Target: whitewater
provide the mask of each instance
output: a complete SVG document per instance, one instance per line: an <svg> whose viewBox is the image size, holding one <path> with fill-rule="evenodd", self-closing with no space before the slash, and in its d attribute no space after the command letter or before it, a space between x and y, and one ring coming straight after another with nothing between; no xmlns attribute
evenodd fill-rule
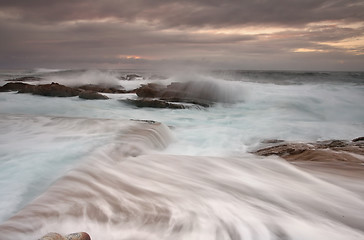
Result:
<svg viewBox="0 0 364 240"><path fill-rule="evenodd" d="M135 94L106 94L109 100L84 100L77 97L56 98L6 92L0 93L0 239L37 239L49 232L69 233L85 231L94 239L242 239L246 240L291 239L364 239L364 176L344 176L330 172L324 172L290 163L276 156L262 157L251 154L266 140L276 139L295 142L308 142L335 139L350 140L364 135L364 73L316 72L216 71L200 73L185 72L181 73L121 70L87 70L37 69L33 70L0 71L0 87L10 79L26 76L41 77L40 83L55 82L69 86L95 84L131 90L150 82L166 85L175 82L194 81L196 86L189 91L213 91L219 101L209 108L194 107L185 109L136 108L119 100L137 98ZM129 81L119 77L136 72L140 77Z"/></svg>

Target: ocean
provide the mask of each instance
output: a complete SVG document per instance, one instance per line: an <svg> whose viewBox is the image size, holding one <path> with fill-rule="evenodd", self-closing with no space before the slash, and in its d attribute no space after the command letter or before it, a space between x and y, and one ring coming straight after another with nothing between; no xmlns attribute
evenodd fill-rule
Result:
<svg viewBox="0 0 364 240"><path fill-rule="evenodd" d="M193 106L185 109L151 108L138 108L120 100L137 98L136 93L106 94L109 100L86 100L75 97L48 97L10 92L0 92L0 240L37 239L49 232L69 233L85 231L94 239L190 239L246 240L303 239L364 239L364 177L350 177L305 169L275 156L261 157L250 153L260 148L265 140L280 140L303 143L328 140L351 140L364 135L364 72L304 72L282 71L177 71L33 69L29 70L0 70L0 87L9 80L31 75L41 79L29 84L39 84L55 82L68 86L93 84L130 90L151 82L166 85L175 82L194 82L194 92L209 91L218 100L210 107ZM129 74L138 74L131 81L124 78Z"/></svg>

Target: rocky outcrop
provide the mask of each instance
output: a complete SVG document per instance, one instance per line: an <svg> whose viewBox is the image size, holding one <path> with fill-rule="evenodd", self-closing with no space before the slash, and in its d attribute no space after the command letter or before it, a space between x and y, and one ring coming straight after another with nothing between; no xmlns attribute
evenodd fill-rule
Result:
<svg viewBox="0 0 364 240"><path fill-rule="evenodd" d="M357 163L363 163L364 155L364 138L362 139L357 138L352 141L339 140L323 141L316 142L312 143L295 143L285 142L276 144L272 146L262 148L258 150L252 153L262 156L276 155L281 157L289 161L305 161L330 162L335 161Z"/></svg>
<svg viewBox="0 0 364 240"><path fill-rule="evenodd" d="M32 85L20 82L11 82L4 85L5 86L0 87L0 92L17 91L32 91L29 89L31 89L35 86L33 85Z"/></svg>
<svg viewBox="0 0 364 240"><path fill-rule="evenodd" d="M353 138L352 142L364 141L364 137L359 137L354 139Z"/></svg>
<svg viewBox="0 0 364 240"><path fill-rule="evenodd" d="M89 91L105 93L113 93L111 94L120 93L126 93L126 91L122 89L118 89L111 87L105 87L97 85L89 84L87 85L79 86L78 89Z"/></svg>
<svg viewBox="0 0 364 240"><path fill-rule="evenodd" d="M125 76L125 80L134 80L140 78L141 78L143 77L137 74L129 74Z"/></svg>
<svg viewBox="0 0 364 240"><path fill-rule="evenodd" d="M109 99L108 97L96 92L87 90L88 91L83 91L79 94L79 98L89 100L104 100Z"/></svg>
<svg viewBox="0 0 364 240"><path fill-rule="evenodd" d="M100 86L94 85L87 85L76 88L69 87L56 83L37 85L32 85L24 83L18 82L12 82L6 84L0 88L0 92L13 91L18 91L18 93L30 93L36 95L48 96L53 97L71 97L78 96L83 99L108 99L108 97L98 93L98 92L111 93L125 93L125 91L112 88L104 88Z"/></svg>
<svg viewBox="0 0 364 240"><path fill-rule="evenodd" d="M69 97L78 96L80 92L80 90L69 87L64 86L57 83L52 83L50 84L37 85L30 87L21 89L17 92L22 93L31 93L35 95L47 96L54 97Z"/></svg>
<svg viewBox="0 0 364 240"><path fill-rule="evenodd" d="M183 83L175 82L167 86L162 85L153 83L143 85L135 91L138 97L145 98L158 98L158 99L170 102L189 103L199 105L203 107L208 107L218 100L214 96L214 91L210 92L207 88L206 90L202 88L198 89L194 89L194 83L190 82Z"/></svg>
<svg viewBox="0 0 364 240"><path fill-rule="evenodd" d="M153 108L166 108L177 109L181 109L190 108L182 104L168 102L163 100L142 98L144 99L132 99L120 100L130 105L137 106L135 107L142 108L146 107Z"/></svg>
<svg viewBox="0 0 364 240"><path fill-rule="evenodd" d="M41 240L91 240L91 237L86 232L82 232L69 234L65 236L62 236L61 234L53 232L51 232L38 239Z"/></svg>
<svg viewBox="0 0 364 240"><path fill-rule="evenodd" d="M149 83L144 85L144 84L139 88L135 90L135 94L136 93L138 97L145 98L160 98L163 92L166 88L165 86L159 84L153 83Z"/></svg>

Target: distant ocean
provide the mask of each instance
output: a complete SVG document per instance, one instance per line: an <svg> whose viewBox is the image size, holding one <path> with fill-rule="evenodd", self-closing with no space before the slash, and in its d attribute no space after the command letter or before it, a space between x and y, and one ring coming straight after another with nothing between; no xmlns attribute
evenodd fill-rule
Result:
<svg viewBox="0 0 364 240"><path fill-rule="evenodd" d="M354 179L305 171L277 157L259 157L249 153L262 146L262 141L276 139L295 142L309 142L335 139L350 140L364 135L364 72L233 71L183 72L178 73L134 70L92 70L34 69L30 70L0 70L0 86L7 84L6 80L29 76L40 77L40 81L28 83L37 84L56 82L68 86L92 84L131 90L150 82L166 85L175 82L195 81L216 94L218 101L209 108L168 109L138 108L127 104L119 99L136 99L136 94L106 94L109 100L84 100L77 97L47 97L9 92L0 92L0 240L37 239L49 232L67 233L85 231L94 239L152 239L202 239L233 239L255 240L294 239L341 240L364 239L364 179ZM130 80L124 79L129 73L139 75Z"/></svg>

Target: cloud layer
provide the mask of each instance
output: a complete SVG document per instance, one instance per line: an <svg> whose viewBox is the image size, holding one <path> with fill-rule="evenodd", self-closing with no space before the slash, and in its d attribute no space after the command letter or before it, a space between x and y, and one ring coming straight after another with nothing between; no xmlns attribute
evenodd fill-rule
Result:
<svg viewBox="0 0 364 240"><path fill-rule="evenodd" d="M56 1L52 0L2 0L0 4L0 68L29 67L66 67L81 68L88 67L113 68L136 67L144 68L162 65L183 63L200 64L216 68L260 69L335 70L359 70L364 62L364 2L355 0L257 0L253 1L231 0L220 1L214 0L135 0L131 1L109 0L97 1L75 0Z"/></svg>

